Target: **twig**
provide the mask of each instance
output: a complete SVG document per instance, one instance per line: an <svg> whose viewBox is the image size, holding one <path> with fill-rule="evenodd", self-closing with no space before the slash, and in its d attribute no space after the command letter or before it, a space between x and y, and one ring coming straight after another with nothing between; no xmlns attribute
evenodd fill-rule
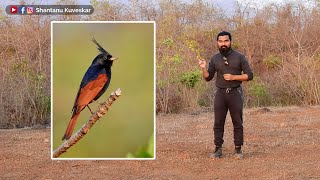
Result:
<svg viewBox="0 0 320 180"><path fill-rule="evenodd" d="M81 129L71 136L71 138L66 141L55 150L53 152L53 158L55 158L59 157L62 153L66 152L69 148L77 143L80 139L86 135L89 130L99 118L106 114L109 109L113 103L121 94L121 90L118 88L116 91L112 92L108 99L104 102L99 105L98 109L89 119L82 127Z"/></svg>

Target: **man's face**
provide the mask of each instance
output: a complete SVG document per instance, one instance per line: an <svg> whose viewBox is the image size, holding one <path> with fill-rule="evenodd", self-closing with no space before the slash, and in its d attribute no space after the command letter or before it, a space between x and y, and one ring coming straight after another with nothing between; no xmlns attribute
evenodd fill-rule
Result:
<svg viewBox="0 0 320 180"><path fill-rule="evenodd" d="M218 40L217 42L220 53L224 55L230 51L231 47L231 42L228 35L223 35L225 36L220 36L219 35Z"/></svg>

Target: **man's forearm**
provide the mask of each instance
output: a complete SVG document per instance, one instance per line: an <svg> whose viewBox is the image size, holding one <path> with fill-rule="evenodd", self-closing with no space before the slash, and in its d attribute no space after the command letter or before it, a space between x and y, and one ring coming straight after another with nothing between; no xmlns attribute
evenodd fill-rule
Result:
<svg viewBox="0 0 320 180"><path fill-rule="evenodd" d="M248 75L247 74L244 74L240 75L233 75L233 80L242 81L247 81L248 79Z"/></svg>
<svg viewBox="0 0 320 180"><path fill-rule="evenodd" d="M208 78L209 77L209 73L206 68L203 68L202 70L203 76L204 78Z"/></svg>

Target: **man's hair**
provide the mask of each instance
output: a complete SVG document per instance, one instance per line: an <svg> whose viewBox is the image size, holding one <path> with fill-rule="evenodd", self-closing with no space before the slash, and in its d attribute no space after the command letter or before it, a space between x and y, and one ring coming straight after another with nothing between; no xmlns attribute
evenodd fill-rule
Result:
<svg viewBox="0 0 320 180"><path fill-rule="evenodd" d="M228 35L230 40L231 41L232 41L232 37L230 32L224 31L222 31L218 33L217 38L217 42L219 38L219 36L223 36Z"/></svg>

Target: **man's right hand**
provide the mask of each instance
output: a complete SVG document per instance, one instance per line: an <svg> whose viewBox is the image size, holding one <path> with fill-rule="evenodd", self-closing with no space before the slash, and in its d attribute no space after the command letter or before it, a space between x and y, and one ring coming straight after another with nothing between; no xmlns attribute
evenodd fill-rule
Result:
<svg viewBox="0 0 320 180"><path fill-rule="evenodd" d="M198 63L200 68L205 69L206 67L206 61L201 59L198 59Z"/></svg>
<svg viewBox="0 0 320 180"><path fill-rule="evenodd" d="M209 73L206 68L207 62L203 59L197 58L198 60L199 67L202 69L203 77L206 78L209 76Z"/></svg>

